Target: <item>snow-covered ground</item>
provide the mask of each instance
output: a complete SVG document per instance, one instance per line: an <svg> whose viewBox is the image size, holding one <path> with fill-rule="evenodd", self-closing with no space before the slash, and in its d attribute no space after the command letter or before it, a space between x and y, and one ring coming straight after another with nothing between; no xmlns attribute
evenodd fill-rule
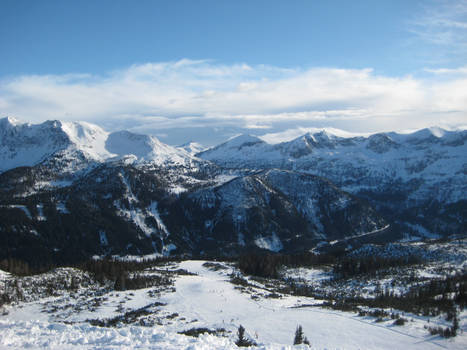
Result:
<svg viewBox="0 0 467 350"><path fill-rule="evenodd" d="M293 349L292 342L297 325L302 325L305 334L310 341L312 349L465 349L467 345L467 328L452 340L430 335L423 327L426 320L415 317L403 326L395 326L390 322L376 323L372 317L359 317L354 313L342 312L311 306L319 302L311 298L284 295L279 298L256 297L262 294L266 295L270 293L260 288L255 289L255 297L230 282L230 274L235 268L225 264L218 270L208 268L203 261L184 261L179 264L166 266L166 272L181 268L197 275L179 275L175 282L175 288L153 293L151 288L121 292L109 290L102 297L100 304L93 309L68 309L63 305L64 299L70 304L76 302L68 298L51 297L4 307L0 320L0 349L38 348L62 349L235 349L236 331L240 324L244 326L248 335L259 344L257 349ZM112 317L128 310L136 310L148 306L156 322L150 325L141 323L120 324L115 327L100 327L91 325L87 319ZM216 335L202 334L197 338L183 335L177 332L200 327L212 329L225 329L224 333ZM461 313L461 328L465 328L465 315ZM1 273L0 279L13 278L10 274ZM51 311L53 305L57 305L59 310Z"/></svg>

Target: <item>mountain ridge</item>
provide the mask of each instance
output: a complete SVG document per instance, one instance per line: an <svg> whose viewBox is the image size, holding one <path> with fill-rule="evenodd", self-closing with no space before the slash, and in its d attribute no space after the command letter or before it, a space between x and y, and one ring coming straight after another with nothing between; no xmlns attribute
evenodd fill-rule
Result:
<svg viewBox="0 0 467 350"><path fill-rule="evenodd" d="M22 123L11 117L0 119L0 151L1 159L0 172L20 166L35 166L58 152L80 152L88 161L103 162L114 159L134 155L140 163L151 162L159 165L168 162L182 164L189 163L194 157L186 151L162 143L156 137L152 136L137 134L127 131L106 132L96 125L85 122L64 122L57 120L49 121L39 124Z"/></svg>
<svg viewBox="0 0 467 350"><path fill-rule="evenodd" d="M439 128L425 129L410 134L390 133L343 137L326 131L305 134L288 142L270 144L255 136L240 135L212 148L193 155L192 144L184 145L191 151L166 145L153 136L135 134L128 131L107 132L89 123L69 123L50 121L37 125L20 123L13 119L0 119L0 145L4 161L0 179L0 258L15 257L23 259L77 260L94 255L119 254L147 254L232 255L251 250L282 252L297 252L315 249L346 249L363 241L391 241L452 236L465 233L467 229L467 149L467 131L447 131ZM35 148L34 157L24 157Z"/></svg>

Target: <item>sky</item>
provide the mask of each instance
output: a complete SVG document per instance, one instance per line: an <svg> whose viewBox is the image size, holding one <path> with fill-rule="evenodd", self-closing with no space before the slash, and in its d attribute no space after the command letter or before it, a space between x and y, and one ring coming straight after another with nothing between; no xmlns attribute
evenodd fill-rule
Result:
<svg viewBox="0 0 467 350"><path fill-rule="evenodd" d="M286 1L238 0L233 1L217 0L182 1L178 0L102 0L98 1L44 0L0 0L0 116L11 116L26 122L36 123L52 119L92 122L109 131L124 129L157 136L164 142L176 145L192 140L211 146L241 132L261 136L274 143L295 137L315 128L335 128L353 132L374 132L422 128L437 125L448 128L465 127L467 123L467 0L370 0L338 1L290 0Z"/></svg>

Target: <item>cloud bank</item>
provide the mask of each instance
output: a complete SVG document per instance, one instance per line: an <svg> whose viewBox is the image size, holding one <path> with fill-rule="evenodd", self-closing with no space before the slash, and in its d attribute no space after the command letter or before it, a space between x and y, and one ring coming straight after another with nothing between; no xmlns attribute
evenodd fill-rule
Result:
<svg viewBox="0 0 467 350"><path fill-rule="evenodd" d="M225 65L209 61L184 60L173 62L139 64L103 75L79 74L55 75L27 75L0 80L0 116L10 115L25 121L38 122L49 119L80 120L96 123L110 130L128 128L137 131L159 134L165 142L176 143L183 139L212 143L238 132L249 132L259 135L295 130L313 127L332 127L357 132L369 132L424 127L433 125L452 126L467 124L467 68L426 70L422 78L411 76L392 77L377 74L371 69L310 68L306 69L276 67L264 65L250 66L245 64Z"/></svg>

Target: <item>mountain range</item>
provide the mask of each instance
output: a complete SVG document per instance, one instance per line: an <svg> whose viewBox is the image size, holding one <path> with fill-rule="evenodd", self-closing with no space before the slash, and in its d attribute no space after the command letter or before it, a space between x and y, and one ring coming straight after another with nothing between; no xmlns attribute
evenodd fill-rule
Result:
<svg viewBox="0 0 467 350"><path fill-rule="evenodd" d="M465 234L467 213L467 131L431 128L405 134L393 132L354 137L343 137L329 130L308 133L289 142L270 144L255 136L241 135L207 150L195 142L172 148L152 136L123 131L108 133L96 125L80 122L48 121L38 125L21 123L12 118L0 119L0 259L14 257L33 263L78 261L96 255L119 254L174 254L224 256L259 250L289 253L321 249L343 249L369 241L390 241L448 237Z"/></svg>

